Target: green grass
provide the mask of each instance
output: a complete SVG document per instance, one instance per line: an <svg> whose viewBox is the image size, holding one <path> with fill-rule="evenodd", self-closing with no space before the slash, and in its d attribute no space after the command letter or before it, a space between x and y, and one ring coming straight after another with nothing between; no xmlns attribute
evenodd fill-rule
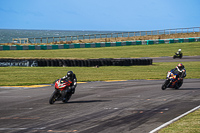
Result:
<svg viewBox="0 0 200 133"><path fill-rule="evenodd" d="M159 131L158 133L199 133L200 131L200 109L196 111L192 113L191 113L186 116L182 118L178 121L174 123L171 124L165 128Z"/></svg>
<svg viewBox="0 0 200 133"><path fill-rule="evenodd" d="M61 77L65 75L68 70L73 70L77 75L78 81L92 81L115 80L123 80L146 79L164 79L166 75L166 72L175 67L178 62L174 63L155 63L150 66L131 66L127 67L113 66L96 68L90 67L27 67L0 67L0 86L5 85L22 85L41 84L45 84L52 83L56 79ZM80 58L84 59L91 58L119 58L150 57L169 56L173 56L174 52L181 48L184 55L192 56L196 55L200 55L200 42L195 42L191 43L181 43L169 44L141 45L113 47L91 48L66 49L56 50L20 50L0 51L0 57L9 58L7 57L14 58ZM200 78L199 70L200 62L185 62L184 64L187 70L188 78Z"/></svg>
<svg viewBox="0 0 200 133"><path fill-rule="evenodd" d="M144 45L121 46L119 47L111 47L91 48L83 48L71 49L51 50L19 50L1 51L0 54L1 59L2 57L7 58L7 57L14 58L76 58L80 59L97 58L126 58L147 57L154 57L169 56L173 56L175 52L177 52L178 49L182 49L184 57L185 56L191 56L200 55L200 42L195 42L191 43L182 43L164 44Z"/></svg>
<svg viewBox="0 0 200 133"><path fill-rule="evenodd" d="M146 79L165 79L167 71L168 71L175 67L179 62L171 62L163 63L165 62L161 63L154 63L153 65L147 66L105 66L97 68L93 67L0 67L0 86L11 85L21 85L42 84L47 84L51 83L55 80L66 75L67 71L72 70L77 76L78 81L95 81L116 80L125 80ZM200 78L200 62L184 62L185 67L187 71L187 77L185 78Z"/></svg>

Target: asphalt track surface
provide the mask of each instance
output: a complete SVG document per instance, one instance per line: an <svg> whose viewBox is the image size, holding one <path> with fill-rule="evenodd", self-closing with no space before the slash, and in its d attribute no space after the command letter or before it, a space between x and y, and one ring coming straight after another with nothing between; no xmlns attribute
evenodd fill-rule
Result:
<svg viewBox="0 0 200 133"><path fill-rule="evenodd" d="M163 124L200 105L200 79L185 79L182 87L178 90L171 89L161 90L161 86L164 80L141 80L123 81L97 82L79 83L76 89L76 93L71 98L68 103L63 103L60 101L56 102L52 105L49 104L49 98L54 89L54 86L48 86L35 88L25 87L0 87L0 133L76 133L145 133L149 132Z"/></svg>
<svg viewBox="0 0 200 133"><path fill-rule="evenodd" d="M178 58L173 59L173 57L169 57L168 56L164 57L151 57L153 60L153 62L187 62L196 61L200 61L200 56L183 56L182 59Z"/></svg>

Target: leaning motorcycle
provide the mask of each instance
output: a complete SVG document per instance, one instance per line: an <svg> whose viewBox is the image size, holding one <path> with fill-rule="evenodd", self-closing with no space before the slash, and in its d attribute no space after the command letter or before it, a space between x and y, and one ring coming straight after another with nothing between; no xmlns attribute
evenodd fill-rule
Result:
<svg viewBox="0 0 200 133"><path fill-rule="evenodd" d="M49 102L50 104L54 104L55 101L61 101L65 103L67 103L70 98L71 98L72 94L70 88L70 84L73 83L69 80L62 79L58 79L55 83L55 89L51 96L50 95Z"/></svg>
<svg viewBox="0 0 200 133"><path fill-rule="evenodd" d="M176 54L172 57L174 58L172 59L179 58L181 59L182 57L182 53L180 54L174 53Z"/></svg>
<svg viewBox="0 0 200 133"><path fill-rule="evenodd" d="M165 79L165 81L162 85L161 89L164 90L167 88L171 88L178 89L182 86L183 80L184 79L180 79L181 81L182 82L178 82L177 74L175 74L170 71L167 73L166 81Z"/></svg>

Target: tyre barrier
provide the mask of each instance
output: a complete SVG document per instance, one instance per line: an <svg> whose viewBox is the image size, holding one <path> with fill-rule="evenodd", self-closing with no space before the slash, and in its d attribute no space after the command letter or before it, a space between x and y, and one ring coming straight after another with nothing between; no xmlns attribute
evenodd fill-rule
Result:
<svg viewBox="0 0 200 133"><path fill-rule="evenodd" d="M75 60L67 59L0 59L0 67L7 66L35 66L44 67L48 66L57 67L66 67L64 66L71 67L85 67L104 66L123 66L142 65L152 65L153 60L149 58L147 59L137 59L129 58L121 59L105 58L101 58L99 59L95 59L79 60L73 59Z"/></svg>

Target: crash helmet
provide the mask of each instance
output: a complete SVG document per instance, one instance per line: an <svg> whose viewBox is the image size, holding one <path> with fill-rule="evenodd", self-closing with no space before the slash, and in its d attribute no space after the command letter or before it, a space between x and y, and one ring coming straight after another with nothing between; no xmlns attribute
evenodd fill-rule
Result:
<svg viewBox="0 0 200 133"><path fill-rule="evenodd" d="M181 52L181 49L177 50L180 52Z"/></svg>
<svg viewBox="0 0 200 133"><path fill-rule="evenodd" d="M179 63L177 66L177 67L181 72L183 68L184 70L184 67L182 63Z"/></svg>
<svg viewBox="0 0 200 133"><path fill-rule="evenodd" d="M68 71L67 73L67 77L68 77L72 78L73 74L73 72L72 71Z"/></svg>

